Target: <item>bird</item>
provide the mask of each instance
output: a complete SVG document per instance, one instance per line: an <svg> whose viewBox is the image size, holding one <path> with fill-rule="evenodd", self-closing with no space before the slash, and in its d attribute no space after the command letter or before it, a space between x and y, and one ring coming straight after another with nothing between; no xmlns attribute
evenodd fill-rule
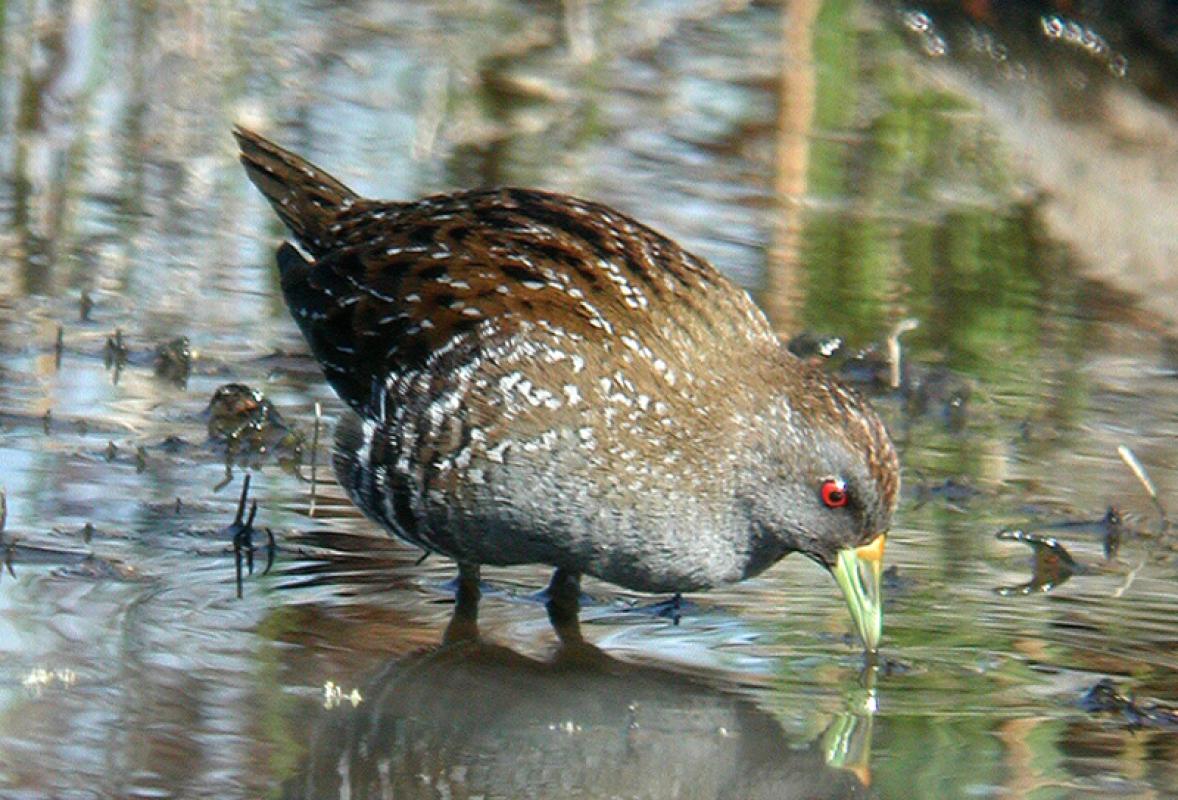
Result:
<svg viewBox="0 0 1178 800"><path fill-rule="evenodd" d="M751 579L795 551L833 574L868 654L877 653L882 633L881 561L901 482L897 454L883 423L867 399L822 369L791 354L749 295L705 261L651 228L604 204L552 192L508 186L472 189L407 201L368 200L320 168L250 129L233 129L245 172L290 232L276 252L282 295L328 382L347 407L337 424L332 462L340 484L361 512L393 535L457 562L456 616L476 626L481 567L544 563L554 570L544 597L556 631L575 629L584 574L636 592L679 595Z"/></svg>

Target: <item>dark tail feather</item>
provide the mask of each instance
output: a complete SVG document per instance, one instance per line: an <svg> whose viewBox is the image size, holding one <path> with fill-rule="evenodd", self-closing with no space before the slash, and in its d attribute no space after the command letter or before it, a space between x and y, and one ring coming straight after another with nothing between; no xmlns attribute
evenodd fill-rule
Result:
<svg viewBox="0 0 1178 800"><path fill-rule="evenodd" d="M305 259L289 241L279 247L277 255L283 293L286 303L329 382L341 398L359 410L370 400L372 387L365 382L367 373L356 368L356 346L353 316L356 304L344 301L357 290L330 268L320 268Z"/></svg>
<svg viewBox="0 0 1178 800"><path fill-rule="evenodd" d="M237 125L233 132L241 150L240 159L250 179L267 198L281 219L303 246L317 257L332 247L334 237L329 227L336 211L348 201L358 197L351 189L311 163L254 132Z"/></svg>

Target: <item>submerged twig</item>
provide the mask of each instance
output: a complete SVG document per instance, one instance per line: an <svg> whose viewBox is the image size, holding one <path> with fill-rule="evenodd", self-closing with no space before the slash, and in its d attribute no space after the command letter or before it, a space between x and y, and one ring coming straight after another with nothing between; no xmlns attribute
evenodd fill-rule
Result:
<svg viewBox="0 0 1178 800"><path fill-rule="evenodd" d="M1161 531L1164 532L1169 529L1170 523L1165 509L1161 502L1155 486L1142 464L1130 448L1125 445L1118 445L1117 450L1118 454L1123 461L1142 485L1152 501L1160 516L1161 522Z"/></svg>
<svg viewBox="0 0 1178 800"><path fill-rule="evenodd" d="M267 526L266 530L267 536L267 560L266 565L262 573L264 575L269 574L272 568L276 554L276 539L271 529Z"/></svg>
<svg viewBox="0 0 1178 800"><path fill-rule="evenodd" d="M117 385L123 368L127 364L129 356L129 349L127 345L121 328L116 328L115 333L107 338L104 350L104 363L107 369L113 369L113 383Z"/></svg>
<svg viewBox="0 0 1178 800"><path fill-rule="evenodd" d="M889 387L895 389L900 386L901 376L901 357L900 336L919 327L919 321L914 318L908 318L898 322L886 339L889 368Z"/></svg>
<svg viewBox="0 0 1178 800"><path fill-rule="evenodd" d="M315 416L315 422L313 432L313 438L311 448L311 462L310 466L311 480L311 499L308 514L311 518L315 516L317 495L317 460L319 439L322 420L321 403L317 402L314 404Z"/></svg>
<svg viewBox="0 0 1178 800"><path fill-rule="evenodd" d="M244 518L251 477L248 472L243 480L242 489L234 520L228 529L233 535L232 539L235 559L236 589L238 600L243 597L243 561L247 562L249 575L253 573L252 524L257 512L257 503L256 498L253 502L248 519Z"/></svg>
<svg viewBox="0 0 1178 800"><path fill-rule="evenodd" d="M235 561L236 595L239 600L243 597L243 586L244 574L254 574L254 551L253 537L256 530L253 525L258 509L257 499L251 501L248 516L245 513L251 477L248 471L243 481L242 490L234 519L226 531L231 534ZM273 565L277 548L274 534L270 528L266 528L267 540L267 560L262 574L269 573Z"/></svg>
<svg viewBox="0 0 1178 800"><path fill-rule="evenodd" d="M1016 586L999 587L994 590L1001 596L1028 595L1041 592L1046 593L1058 587L1070 579L1072 575L1084 572L1083 566L1076 562L1063 545L1056 538L1043 536L1018 529L1003 529L995 535L998 540L1022 542L1032 549L1033 557L1031 579L1024 583Z"/></svg>
<svg viewBox="0 0 1178 800"><path fill-rule="evenodd" d="M7 506L6 493L4 488L0 486L0 547L4 549L3 566L6 567L10 575L15 579L15 573L13 567L14 542L5 544L4 539L4 533L7 517ZM0 575L1 577L4 569L0 568Z"/></svg>
<svg viewBox="0 0 1178 800"><path fill-rule="evenodd" d="M1148 554L1143 556L1139 563L1128 572L1124 583L1113 592L1111 596L1119 599L1132 585L1141 569L1144 567L1148 560Z"/></svg>
<svg viewBox="0 0 1178 800"><path fill-rule="evenodd" d="M232 456L231 453L227 458L225 464L225 474L222 480L213 486L213 491L218 492L230 483L233 479ZM248 473L246 479L248 487Z"/></svg>

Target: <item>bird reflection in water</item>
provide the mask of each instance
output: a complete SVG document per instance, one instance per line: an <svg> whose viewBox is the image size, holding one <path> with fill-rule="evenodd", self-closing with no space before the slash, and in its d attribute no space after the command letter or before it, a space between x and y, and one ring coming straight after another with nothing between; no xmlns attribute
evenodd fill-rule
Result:
<svg viewBox="0 0 1178 800"><path fill-rule="evenodd" d="M846 798L870 796L868 765L874 690L856 689L851 708L837 717L823 736L805 746L789 739L778 721L748 698L668 670L623 663L582 640L575 620L559 628L563 643L549 660L538 660L480 639L473 617L466 616L460 591L460 605L440 647L383 665L361 691L363 702L327 710L313 726L309 755L300 774L285 785L285 798L369 797L600 798Z"/></svg>

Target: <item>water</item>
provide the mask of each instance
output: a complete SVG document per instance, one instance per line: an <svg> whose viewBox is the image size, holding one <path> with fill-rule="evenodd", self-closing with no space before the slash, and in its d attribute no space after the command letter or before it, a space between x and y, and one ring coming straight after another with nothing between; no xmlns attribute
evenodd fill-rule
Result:
<svg viewBox="0 0 1178 800"><path fill-rule="evenodd" d="M1174 284L1163 267L1174 220L1172 103L1130 67L1037 40L934 7L930 30L891 6L653 2L636 5L473 3L78 3L4 5L0 60L0 483L7 491L6 570L0 580L0 797L332 797L350 780L354 796L437 797L1178 797L1178 738L1162 724L1132 731L1130 714L1083 708L1084 693L1106 676L1137 703L1178 702L1177 542L1115 450L1125 444L1143 461L1166 503L1178 487ZM541 569L491 570L480 621L485 643L438 648L450 609L450 565L373 534L329 481L322 444L315 516L309 483L267 456L252 474L260 546L271 529L279 547L271 572L246 577L237 600L230 536L243 468L225 485L224 449L208 443L207 407L216 387L234 381L262 390L310 449L316 402L329 426L339 409L278 300L271 252L282 232L235 162L231 123L257 125L370 195L400 197L503 181L572 192L611 203L671 234L752 291L783 331L841 335L852 350L880 340L904 317L922 323L903 337L913 393L873 390L902 452L906 490L889 545L884 667L866 675L833 581L808 562L790 558L757 580L690 600L679 623L633 609L651 601L589 581L584 630L597 649L561 653L533 593L547 578ZM1062 570L1049 551L1036 562L1051 591L1032 591L1032 550L995 534L1010 527L1057 539L1080 567ZM196 356L186 384L155 375L156 347L186 335ZM1114 504L1125 518L1116 555L1106 559L1103 515ZM127 360L118 371L106 365L116 330L122 330ZM1121 180L1129 163L1160 165L1143 179Z"/></svg>

